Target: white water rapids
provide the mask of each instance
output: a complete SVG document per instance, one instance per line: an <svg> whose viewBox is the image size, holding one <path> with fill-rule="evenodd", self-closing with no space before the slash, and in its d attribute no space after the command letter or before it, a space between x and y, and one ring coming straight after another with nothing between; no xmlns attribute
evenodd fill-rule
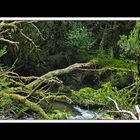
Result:
<svg viewBox="0 0 140 140"><path fill-rule="evenodd" d="M78 111L80 114L79 114L75 116L70 116L66 119L71 120L90 120L95 119L101 116L102 114L103 113L98 114L89 110L85 109L82 109L78 106L74 106L74 109Z"/></svg>

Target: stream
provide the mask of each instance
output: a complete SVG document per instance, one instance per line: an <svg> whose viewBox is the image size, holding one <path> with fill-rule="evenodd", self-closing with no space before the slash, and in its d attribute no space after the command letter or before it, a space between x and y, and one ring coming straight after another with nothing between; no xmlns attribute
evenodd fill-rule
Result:
<svg viewBox="0 0 140 140"><path fill-rule="evenodd" d="M92 120L100 118L106 110L95 109L87 110L89 109L84 109L77 105L72 106L64 103L59 102L55 102L52 108L53 110L57 110L64 111L70 113L70 114L67 118L67 120Z"/></svg>
<svg viewBox="0 0 140 140"><path fill-rule="evenodd" d="M78 106L73 106L74 109L79 112L78 115L71 115L66 119L71 120L91 120L96 119L101 117L103 113L96 113L96 110L95 112L92 110L83 109Z"/></svg>
<svg viewBox="0 0 140 140"><path fill-rule="evenodd" d="M68 115L67 120L97 120L98 118L102 118L103 113L107 111L105 110L95 109L87 110L89 109L84 109L77 105L73 105L73 106L63 103L59 102L55 102L52 107L52 110L58 110L67 112L71 115ZM13 117L7 116L9 117L1 116L0 115L0 120L16 120L12 118ZM24 116L25 117L19 119L23 120L36 120L31 116Z"/></svg>

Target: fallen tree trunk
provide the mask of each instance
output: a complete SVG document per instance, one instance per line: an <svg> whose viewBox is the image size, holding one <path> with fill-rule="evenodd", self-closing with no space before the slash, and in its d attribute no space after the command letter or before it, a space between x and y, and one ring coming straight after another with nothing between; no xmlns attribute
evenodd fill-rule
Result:
<svg viewBox="0 0 140 140"><path fill-rule="evenodd" d="M130 69L124 68L122 68L108 67L96 69L96 65L98 64L99 66L99 62L97 61L91 61L93 62L83 63L76 63L67 67L63 69L59 69L57 70L51 71L45 74L40 77L39 77L35 80L27 85L28 88L32 88L32 89L34 88L44 80L52 77L58 76L60 75L69 73L77 70L82 71L80 70L93 71L100 71L113 70L111 71L115 70L120 71L135 72L133 73L138 72Z"/></svg>
<svg viewBox="0 0 140 140"><path fill-rule="evenodd" d="M57 76L64 74L66 74L74 71L79 69L80 68L89 68L93 66L94 64L90 62L86 63L76 63L67 67L68 68L60 69L48 72L47 74L43 75L29 84L28 83L27 87L32 88L36 87L37 85L45 79L46 79Z"/></svg>

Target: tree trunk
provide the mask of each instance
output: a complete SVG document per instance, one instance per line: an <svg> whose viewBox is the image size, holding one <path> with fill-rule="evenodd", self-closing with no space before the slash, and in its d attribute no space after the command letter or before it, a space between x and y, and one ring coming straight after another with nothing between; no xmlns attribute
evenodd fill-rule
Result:
<svg viewBox="0 0 140 140"><path fill-rule="evenodd" d="M55 70L53 71L51 71L43 75L36 80L27 85L28 88L34 88L35 87L45 79L46 79L57 76L68 73L72 72L79 69L80 68L89 68L93 66L93 63L87 62L89 63L76 63L67 67L67 68Z"/></svg>

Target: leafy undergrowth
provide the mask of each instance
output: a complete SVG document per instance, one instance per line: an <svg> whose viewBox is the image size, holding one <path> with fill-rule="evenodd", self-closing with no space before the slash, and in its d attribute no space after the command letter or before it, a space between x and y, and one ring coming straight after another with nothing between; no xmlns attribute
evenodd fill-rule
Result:
<svg viewBox="0 0 140 140"><path fill-rule="evenodd" d="M0 118L3 119L10 120L8 119L19 120L17 119L22 120L26 119L26 120L30 119L34 120L38 119L39 120L44 120L44 118L39 114L34 111L25 105L20 103L20 102L13 100L8 97L1 97L0 100ZM56 110L52 110L50 109L47 113L49 117L50 121L51 120L57 119L55 120L67 119L67 117L71 114L65 111ZM48 106L50 105L46 106L46 108L50 107Z"/></svg>
<svg viewBox="0 0 140 140"><path fill-rule="evenodd" d="M58 87L58 85L53 85L55 84L51 82L55 79L51 79L47 84L43 83L46 84L42 89L41 85L40 87L31 89L26 86L26 82L24 83L21 79L17 80L19 77L16 75L9 75L5 72L2 70L0 74L0 116L8 116L14 119L21 119L27 117L27 118L31 116L34 119L65 119L68 117L69 113L62 110L63 111L57 110L53 110L49 107L51 107L51 101L59 101L71 104L72 103L89 108L107 108L110 110L116 110L114 103L110 100L107 98L110 97L113 99L117 102L120 109L133 110L134 108L134 104L131 104L131 98L127 91L126 90L122 91L119 91L115 86L111 86L111 83L109 83L103 84L101 88L97 90L88 87L80 89L79 91L75 91L69 90L73 92L68 97L64 91L62 92L54 92L50 90L56 86ZM108 59L104 59L98 58L100 59L95 59L91 61L95 64L100 64L102 68L111 67L133 70L131 69L136 70L136 64L132 62L126 63L127 62L122 60ZM128 77L126 73L117 73L116 75L118 80L119 79L117 84L121 82L119 81L124 81L125 76L127 82L127 77ZM45 90L45 87L48 83L48 87ZM14 79L13 76L16 76L17 79Z"/></svg>
<svg viewBox="0 0 140 140"><path fill-rule="evenodd" d="M70 114L64 111L65 112L58 110L54 110L50 113L52 114L49 114L49 117L52 119L61 120L59 119L63 120L61 119L67 119L68 115L70 115Z"/></svg>
<svg viewBox="0 0 140 140"><path fill-rule="evenodd" d="M43 109L48 116L48 119L66 119L69 113L65 112L66 111L52 110L50 109L51 105L51 101L55 100L56 98L57 97L58 97L57 100L61 100L65 102L66 98L67 99L65 95L63 95L63 93L55 93L43 90L38 89L34 90L34 94L27 97L33 90L26 88L26 86L21 82L12 80L12 79L7 77L6 73L4 71L0 73L0 97L0 119L17 119L29 119L27 118L34 119L44 119L43 115L41 115L38 111L38 110ZM45 101L45 97L47 98Z"/></svg>
<svg viewBox="0 0 140 140"><path fill-rule="evenodd" d="M114 103L107 98L110 97L115 100L120 108L121 109L134 109L134 105L131 104L131 98L129 94L128 95L126 91L118 91L116 87L112 87L110 83L107 83L101 86L103 87L97 90L96 90L92 88L86 87L88 88L83 88L78 91L73 91L72 93L72 97L71 97L74 103L87 108L97 108L103 106L101 107L106 107L111 109L115 109L116 110Z"/></svg>
<svg viewBox="0 0 140 140"><path fill-rule="evenodd" d="M67 118L67 117L71 114L64 111L56 110L52 110L52 111L47 113L49 117L49 120L66 120ZM44 119L41 115L37 114L34 114L34 116L32 116L34 120L44 120ZM28 118L27 117L27 119L28 119Z"/></svg>

